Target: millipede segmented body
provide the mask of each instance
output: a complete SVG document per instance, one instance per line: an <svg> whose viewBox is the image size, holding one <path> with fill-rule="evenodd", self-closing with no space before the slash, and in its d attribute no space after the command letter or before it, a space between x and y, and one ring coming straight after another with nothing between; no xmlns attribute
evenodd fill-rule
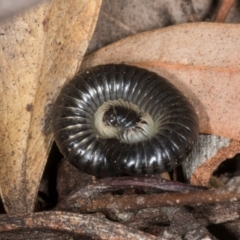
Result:
<svg viewBox="0 0 240 240"><path fill-rule="evenodd" d="M76 167L83 171L96 176L109 176L122 174L139 175L151 175L171 170L181 163L190 153L198 137L198 119L193 107L184 95L167 80L153 72L138 67L121 64L109 64L94 67L79 73L63 87L54 105L52 127L55 140L64 157Z"/></svg>

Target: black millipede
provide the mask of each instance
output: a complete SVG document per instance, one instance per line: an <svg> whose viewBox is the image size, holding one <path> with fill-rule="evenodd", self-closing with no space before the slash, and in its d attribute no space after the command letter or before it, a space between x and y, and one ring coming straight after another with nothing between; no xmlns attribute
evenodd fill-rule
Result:
<svg viewBox="0 0 240 240"><path fill-rule="evenodd" d="M80 170L96 176L104 177L124 174L135 175L151 175L172 170L188 157L197 139L199 129L197 116L193 107L185 96L173 85L167 80L155 73L138 67L121 64L109 64L94 67L79 73L64 85L53 107L52 127L55 140L61 152L67 160Z"/></svg>

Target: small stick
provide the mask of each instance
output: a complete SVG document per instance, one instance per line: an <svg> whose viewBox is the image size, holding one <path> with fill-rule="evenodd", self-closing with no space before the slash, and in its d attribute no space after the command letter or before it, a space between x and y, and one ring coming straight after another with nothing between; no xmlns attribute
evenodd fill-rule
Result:
<svg viewBox="0 0 240 240"><path fill-rule="evenodd" d="M111 178L108 178L96 181L95 183L89 184L87 186L78 188L60 202L56 209L65 209L66 206L71 206L70 202L74 204L75 200L84 201L89 199L89 197L95 197L102 193L121 190L124 189L141 188L141 189L145 188L163 191L173 191L177 192L203 190L208 189L205 187L192 185L184 183L176 182L161 178L147 177L115 177Z"/></svg>
<svg viewBox="0 0 240 240"><path fill-rule="evenodd" d="M190 0L182 0L181 7L183 12L186 16L188 22L199 22L198 16L197 15L193 7L192 1Z"/></svg>
<svg viewBox="0 0 240 240"><path fill-rule="evenodd" d="M121 212L138 210L146 208L151 208L167 206L178 206L189 205L194 206L204 204L218 203L225 202L231 202L235 201L240 200L240 177L235 177L237 178L231 180L229 184L226 187L215 190L210 190L180 193L163 193L159 194L137 195L129 195L125 196L109 195L98 196L90 195L85 195L83 191L79 191L71 195L60 203L57 207L58 210L77 210L83 212L100 212L113 211L113 212L117 210Z"/></svg>
<svg viewBox="0 0 240 240"><path fill-rule="evenodd" d="M130 239L136 240L140 239L145 240L154 240L157 238L154 236L122 225L121 224L115 223L103 218L99 218L94 216L84 215L72 213L62 212L40 212L42 213L37 213L21 215L17 215L13 216L5 215L0 216L0 232L2 232L0 236L1 238L5 231L6 232L32 229L33 230L52 230L59 231L72 234L77 234L91 237L95 239L106 239L113 240L117 239L121 240Z"/></svg>
<svg viewBox="0 0 240 240"><path fill-rule="evenodd" d="M229 12L235 1L233 0L222 0L221 5L217 13L216 17L215 22L225 22L226 19Z"/></svg>

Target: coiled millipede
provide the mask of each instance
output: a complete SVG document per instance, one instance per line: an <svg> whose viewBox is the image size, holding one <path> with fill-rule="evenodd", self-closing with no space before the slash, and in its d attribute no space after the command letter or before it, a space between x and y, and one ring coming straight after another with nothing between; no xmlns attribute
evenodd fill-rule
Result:
<svg viewBox="0 0 240 240"><path fill-rule="evenodd" d="M198 119L193 107L182 93L164 78L150 71L138 67L121 64L108 64L94 67L88 70L79 73L63 87L54 105L52 127L55 140L64 157L76 167L83 171L96 176L109 176L122 174L139 175L151 175L171 170L181 163L190 153L198 137Z"/></svg>

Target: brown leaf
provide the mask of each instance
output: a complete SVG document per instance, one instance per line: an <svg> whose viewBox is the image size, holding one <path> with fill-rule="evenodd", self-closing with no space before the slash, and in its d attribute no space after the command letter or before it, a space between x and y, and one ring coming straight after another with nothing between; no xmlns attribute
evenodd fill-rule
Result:
<svg viewBox="0 0 240 240"><path fill-rule="evenodd" d="M240 142L225 138L213 135L208 135L200 134L197 142L193 149L193 150L189 157L182 164L183 172L185 176L191 183L191 184L207 186L211 186L210 182L212 175L217 169L221 163L227 159L231 159L239 152L240 146Z"/></svg>
<svg viewBox="0 0 240 240"><path fill-rule="evenodd" d="M0 175L1 193L5 208L10 213L16 213L31 212L33 209L39 183L51 145L52 137L50 125L52 103L65 80L74 75L80 64L93 31L101 4L101 0L79 0L75 1L53 0L49 3L43 4L1 25L0 29L1 59L0 72L2 81L0 86L1 94L1 124L0 128L1 134L1 162Z"/></svg>
<svg viewBox="0 0 240 240"><path fill-rule="evenodd" d="M240 118L240 86L239 82L240 74L240 62L239 53L240 39L239 37L240 29L239 25L231 24L201 23L195 23L191 24L183 24L153 31L146 32L126 38L108 46L86 57L82 65L82 69L96 65L110 63L118 63L122 62L150 69L169 79L175 85L188 97L196 109L200 122L200 129L201 133L215 134L237 140L240 140L240 126L238 122Z"/></svg>

